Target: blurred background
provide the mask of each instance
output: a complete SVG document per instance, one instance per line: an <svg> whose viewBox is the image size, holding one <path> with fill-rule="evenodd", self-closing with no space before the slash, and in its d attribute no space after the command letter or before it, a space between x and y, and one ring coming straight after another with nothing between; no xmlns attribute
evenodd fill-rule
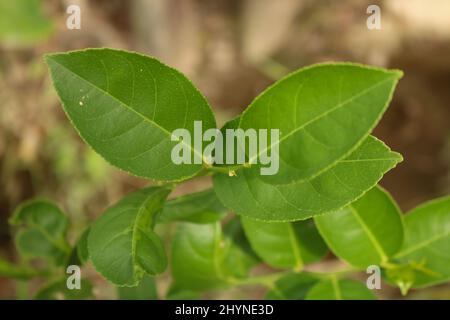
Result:
<svg viewBox="0 0 450 320"><path fill-rule="evenodd" d="M393 149L403 154L405 161L386 175L381 184L391 192L404 212L424 201L450 192L450 0L393 0L377 1L353 0L133 0L26 0L14 1L0 0L0 257L15 261L16 257L8 218L19 203L35 196L47 197L58 203L72 221L71 237L76 238L88 222L93 220L106 207L127 192L143 186L149 182L125 174L107 164L82 142L61 109L42 58L44 53L94 47L110 47L138 51L154 56L185 73L205 95L214 109L219 125L242 111L258 93L285 74L304 66L321 61L351 61L404 70L405 76L400 82L390 107L374 133ZM445 285L411 293L410 298L450 298L450 287ZM90 276L95 285L96 298L114 298L113 288L92 271ZM381 30L368 30L366 21L370 14L365 12L369 4L377 4L381 9ZM81 8L81 29L69 30L66 25L67 7L74 4ZM16 298L18 289L12 280L0 277L0 298ZM204 179L178 189L176 195L205 187L210 181ZM382 290L382 298L399 298L398 290ZM233 292L233 297L238 298L240 293Z"/></svg>

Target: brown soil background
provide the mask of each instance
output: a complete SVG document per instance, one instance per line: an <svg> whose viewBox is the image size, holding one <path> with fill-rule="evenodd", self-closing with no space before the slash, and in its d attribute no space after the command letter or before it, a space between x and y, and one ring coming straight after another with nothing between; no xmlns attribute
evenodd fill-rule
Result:
<svg viewBox="0 0 450 320"><path fill-rule="evenodd" d="M185 73L204 93L213 107L220 124L242 111L260 91L286 73L312 63L331 60L357 62L404 70L405 76L400 82L390 107L374 133L395 150L403 154L405 161L384 177L381 184L391 192L405 212L423 201L450 193L450 3L445 0L328 1L324 0L147 0L86 0L70 1L48 0L43 2L45 13L53 22L55 30L50 38L29 48L11 48L0 46L0 256L16 259L12 244L12 234L6 220L20 202L35 196L46 196L58 202L74 221L73 239L87 222L92 220L106 207L126 192L144 186L147 182L124 174L104 163L83 144L62 112L42 60L43 53L90 47L111 47L140 51L157 57ZM70 4L80 4L82 16L82 30L68 30L65 25L66 7ZM366 26L366 6L375 3L381 7L382 30L368 30ZM420 298L450 298L450 288L446 285L411 294ZM114 298L113 288L88 269L97 286L96 298ZM15 282L0 278L0 298L15 298ZM203 188L209 181L199 180L179 188L176 194ZM381 295L387 298L399 298L396 290L385 290ZM326 268L331 258L319 268Z"/></svg>

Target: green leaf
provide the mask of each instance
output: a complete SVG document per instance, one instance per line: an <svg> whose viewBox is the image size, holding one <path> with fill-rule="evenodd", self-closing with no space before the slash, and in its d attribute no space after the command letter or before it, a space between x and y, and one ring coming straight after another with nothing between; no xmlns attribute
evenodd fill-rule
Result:
<svg viewBox="0 0 450 320"><path fill-rule="evenodd" d="M83 232L79 238L75 246L72 251L69 263L71 265L76 265L80 266L86 263L89 259L88 244L87 240L90 229L88 226Z"/></svg>
<svg viewBox="0 0 450 320"><path fill-rule="evenodd" d="M26 202L19 206L11 218L10 224L20 226L20 230L16 236L16 246L21 255L28 258L43 258L48 259L58 265L62 264L67 260L70 250L65 238L69 223L68 219L61 211L58 207L48 200L40 199L34 199Z"/></svg>
<svg viewBox="0 0 450 320"><path fill-rule="evenodd" d="M242 167L242 165L238 164L238 152L241 152L243 150L239 150L243 147L236 138L237 137L227 135L227 129L235 130L239 127L240 115L239 115L234 118L226 122L220 129L223 139L222 143L217 143L215 147L216 149L214 155L222 155L224 159L223 164L214 163L214 168L221 168L238 169ZM229 164L225 163L226 157L233 153L234 157L233 163ZM232 151L230 148L231 144L234 147Z"/></svg>
<svg viewBox="0 0 450 320"><path fill-rule="evenodd" d="M318 279L311 274L302 272L303 273L291 273L284 276L280 278L275 282L274 287L269 290L266 294L265 299L274 300L304 300L308 292L314 284L318 283Z"/></svg>
<svg viewBox="0 0 450 320"><path fill-rule="evenodd" d="M450 275L450 196L446 196L425 203L414 209L404 216L405 239L401 250L395 257L396 260L408 264L414 273L413 287L423 287L449 281Z"/></svg>
<svg viewBox="0 0 450 320"><path fill-rule="evenodd" d="M79 259L82 264L86 263L89 259L88 243L87 239L90 231L90 227L87 227L82 234L79 239L76 246L77 256L78 254Z"/></svg>
<svg viewBox="0 0 450 320"><path fill-rule="evenodd" d="M252 247L259 256L269 265L276 268L291 268L300 271L305 264L317 261L324 257L327 251L327 248L317 231L312 220L293 222L268 223L266 222L243 217L241 220L247 237Z"/></svg>
<svg viewBox="0 0 450 320"><path fill-rule="evenodd" d="M362 283L351 280L339 280L335 278L332 278L328 280L323 280L313 286L308 293L305 300L372 300L376 299L375 295Z"/></svg>
<svg viewBox="0 0 450 320"><path fill-rule="evenodd" d="M384 269L382 274L385 281L391 285L398 286L403 296L405 296L411 288L415 281L415 273L421 269L415 270L413 265L406 265L408 264L403 265L391 264L388 268Z"/></svg>
<svg viewBox="0 0 450 320"><path fill-rule="evenodd" d="M140 283L135 287L117 287L118 292L118 296L120 300L157 300L158 298L156 284L154 278L149 276L144 276Z"/></svg>
<svg viewBox="0 0 450 320"><path fill-rule="evenodd" d="M400 249L403 241L403 228L400 211L397 205L387 191L377 186L372 189L359 199L346 207L335 212L315 217L316 224L321 234L333 252L339 257L356 267L366 268L370 265L377 265L387 263L392 256Z"/></svg>
<svg viewBox="0 0 450 320"><path fill-rule="evenodd" d="M154 222L155 216L162 208L164 202L170 190L157 187L150 187L129 194L117 203L106 210L100 218L94 222L88 236L88 249L92 263L99 273L103 275L106 279L119 286L136 286L144 274L155 275L164 271L167 265L167 260L162 242L152 229Z"/></svg>
<svg viewBox="0 0 450 320"><path fill-rule="evenodd" d="M207 101L184 75L153 58L135 53L109 49L89 49L80 51L47 55L46 59L53 81L66 113L84 140L98 153L111 163L121 169L138 176L159 180L172 181L179 181L195 176L202 168L202 164L175 164L171 158L171 150L179 141L171 141L172 133L175 129L187 129L194 137L194 121L202 121L203 131L215 127L215 120ZM203 149L192 146L189 141L182 141L184 146L201 160Z"/></svg>
<svg viewBox="0 0 450 320"><path fill-rule="evenodd" d="M233 272L235 278L246 278L250 269L261 262L261 260L251 246L247 238L240 219L236 218L227 222L223 228L224 237L230 241L231 245L225 257L225 263L230 269L234 269Z"/></svg>
<svg viewBox="0 0 450 320"><path fill-rule="evenodd" d="M172 273L174 280L174 286L181 290L203 290L223 288L233 284L236 279L245 278L249 270L258 261L248 251L239 245L239 240L240 234L236 226L235 222L226 226L223 231L220 224L221 223L217 222L213 224L197 224L183 223L179 225L177 231L172 248Z"/></svg>
<svg viewBox="0 0 450 320"><path fill-rule="evenodd" d="M200 300L201 298L200 294L202 294L198 291L181 289L176 287L177 286L172 285L166 295L166 299L169 300Z"/></svg>
<svg viewBox="0 0 450 320"><path fill-rule="evenodd" d="M208 189L203 191L189 194L167 201L162 212L158 217L158 222L182 221L196 223L211 223L222 219L228 210L224 207L215 194L213 189Z"/></svg>
<svg viewBox="0 0 450 320"><path fill-rule="evenodd" d="M44 16L40 0L16 0L14 1L0 1L0 42L8 47L22 47L31 46L46 39L51 33L53 29L51 21Z"/></svg>
<svg viewBox="0 0 450 320"><path fill-rule="evenodd" d="M277 174L262 176L261 180L274 184L284 184L308 180L329 169L348 156L364 141L380 119L392 97L396 83L403 74L398 70L389 70L348 63L324 63L310 66L299 70L278 81L258 96L242 114L239 127L243 129L280 129L279 143L273 142L265 149L259 151L248 160L259 159L259 155L266 151L271 151L276 145L279 149L280 166ZM251 169L259 172L259 163Z"/></svg>
<svg viewBox="0 0 450 320"><path fill-rule="evenodd" d="M34 297L34 299L39 300L79 300L88 299L92 298L92 285L89 281L82 279L80 289L68 289L66 282L66 279L62 279L50 283L46 285L39 290Z"/></svg>
<svg viewBox="0 0 450 320"><path fill-rule="evenodd" d="M264 182L258 174L251 170L239 170L236 177L223 174L216 174L213 179L215 191L222 203L237 214L265 221L292 221L306 219L313 216L337 210L357 199L374 186L382 178L383 174L397 165L402 159L401 155L392 151L382 142L374 137L370 136L352 154L332 168L312 179L297 183L286 185L274 185Z"/></svg>

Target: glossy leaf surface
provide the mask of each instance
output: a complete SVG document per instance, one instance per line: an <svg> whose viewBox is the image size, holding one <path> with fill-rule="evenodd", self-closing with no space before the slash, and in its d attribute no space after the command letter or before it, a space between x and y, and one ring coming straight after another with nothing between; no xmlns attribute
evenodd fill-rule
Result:
<svg viewBox="0 0 450 320"><path fill-rule="evenodd" d="M374 300L375 296L372 291L371 291L362 283L351 280L343 279L345 280L338 280L333 278L329 280L323 280L313 286L308 293L305 300Z"/></svg>
<svg viewBox="0 0 450 320"><path fill-rule="evenodd" d="M370 265L377 265L388 262L390 258L399 250L403 242L403 228L400 210L388 192L379 187L375 187L370 190L362 197L341 210L323 215L315 217L316 224L321 234L329 246L336 255L356 267L366 268Z"/></svg>
<svg viewBox="0 0 450 320"><path fill-rule="evenodd" d="M264 181L277 184L284 184L309 180L343 160L364 141L380 119L387 107L398 79L402 76L402 72L397 70L389 70L348 63L324 63L310 66L299 70L278 81L257 97L241 116L239 127L243 129L280 129L280 141L268 145L266 149L258 150L255 159L263 152L271 151L276 145L279 149L280 165L278 174L261 176Z"/></svg>
<svg viewBox="0 0 450 320"><path fill-rule="evenodd" d="M198 147L188 141L183 142L191 153L192 164L175 164L171 158L171 150L179 141L171 141L173 130L178 129L187 129L194 137L194 121L202 121L203 130L215 127L214 117L206 100L184 75L153 58L135 53L109 49L89 49L75 52L46 55L46 61L49 66L54 85L62 102L65 111L83 139L98 153L112 164L135 175L158 180L172 181L190 178L200 171L202 165L193 163L193 154L202 159L202 146Z"/></svg>
<svg viewBox="0 0 450 320"><path fill-rule="evenodd" d="M327 248L317 231L312 220L293 222L287 222L269 223L248 218L242 218L243 226L247 237L252 247L262 260L271 266L277 268L283 268L301 270L305 264L320 260L327 253Z"/></svg>
<svg viewBox="0 0 450 320"><path fill-rule="evenodd" d="M382 178L383 174L393 168L403 158L397 153L392 151L382 142L370 135L361 146L345 159L340 161L337 165L309 181L305 181L287 185L274 185L264 182L258 174L250 170L239 170L236 177L223 174L214 175L214 187L219 198L223 204L238 214L265 221L291 221L300 220L339 209L360 197L368 190L372 188Z"/></svg>
<svg viewBox="0 0 450 320"><path fill-rule="evenodd" d="M401 251L395 256L396 260L412 265L414 272L413 287L420 287L445 282L450 280L450 198L447 196L427 202L414 209L404 216L405 238Z"/></svg>

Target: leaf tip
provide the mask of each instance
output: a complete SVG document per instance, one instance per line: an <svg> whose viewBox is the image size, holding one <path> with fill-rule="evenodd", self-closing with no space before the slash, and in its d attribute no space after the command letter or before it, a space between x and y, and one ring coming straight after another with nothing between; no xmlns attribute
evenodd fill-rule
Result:
<svg viewBox="0 0 450 320"><path fill-rule="evenodd" d="M404 75L404 72L402 70L398 69L393 69L389 70L392 74L396 76L397 79L401 79Z"/></svg>
<svg viewBox="0 0 450 320"><path fill-rule="evenodd" d="M392 151L393 156L394 156L397 163L400 163L404 161L404 159L403 155L398 152Z"/></svg>

